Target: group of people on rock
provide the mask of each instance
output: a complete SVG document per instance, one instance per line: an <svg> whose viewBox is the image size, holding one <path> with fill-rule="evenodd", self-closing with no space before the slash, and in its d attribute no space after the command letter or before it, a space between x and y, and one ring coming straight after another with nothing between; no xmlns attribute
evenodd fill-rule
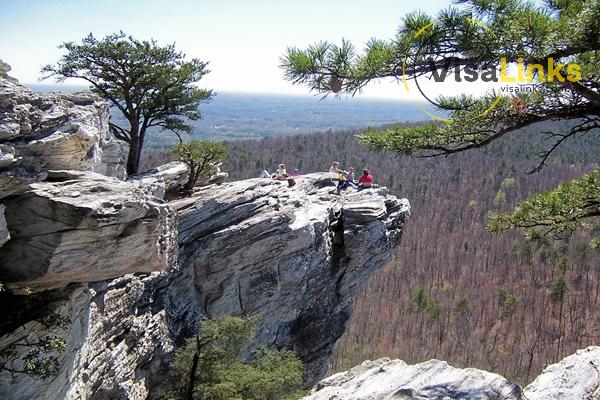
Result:
<svg viewBox="0 0 600 400"><path fill-rule="evenodd" d="M347 171L340 168L340 164L338 161L334 161L329 169L329 173L332 173L338 181L338 184L335 193L339 195L342 191L349 187L351 187L359 191L365 189L371 188L373 185L373 178L368 169L363 169L363 174L359 177L358 181L355 181L354 167L349 167ZM269 178L277 180L287 180L289 185L293 186L295 183L293 178L300 175L298 169L294 169L293 173L288 173L285 164L281 163L274 173L270 174L266 169L261 172L260 178Z"/></svg>
<svg viewBox="0 0 600 400"><path fill-rule="evenodd" d="M354 167L349 167L347 171L340 168L340 164L338 161L334 161L328 171L337 177L338 183L335 193L339 194L348 187L351 187L359 191L365 189L373 187L373 178L368 169L363 169L363 173L358 180L358 182L355 181Z"/></svg>

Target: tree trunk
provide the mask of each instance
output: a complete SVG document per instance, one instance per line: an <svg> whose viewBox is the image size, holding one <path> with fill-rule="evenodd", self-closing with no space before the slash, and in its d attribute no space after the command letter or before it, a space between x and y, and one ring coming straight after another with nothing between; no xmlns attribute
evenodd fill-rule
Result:
<svg viewBox="0 0 600 400"><path fill-rule="evenodd" d="M130 143L126 168L127 170L127 175L137 174L139 166L139 156L140 150L139 142L136 137L136 139L132 139L131 144Z"/></svg>
<svg viewBox="0 0 600 400"><path fill-rule="evenodd" d="M197 334L196 339L196 349L193 358L191 367L189 373L188 384L186 390L186 394L185 396L186 400L193 400L193 396L194 388L196 384L196 374L198 366L200 356L201 344L199 336Z"/></svg>
<svg viewBox="0 0 600 400"><path fill-rule="evenodd" d="M127 174L130 175L138 173L139 167L140 157L143 145L144 136L144 132L140 132L139 122L135 120L130 122L130 131L131 141L129 146L129 150L126 168L127 170Z"/></svg>

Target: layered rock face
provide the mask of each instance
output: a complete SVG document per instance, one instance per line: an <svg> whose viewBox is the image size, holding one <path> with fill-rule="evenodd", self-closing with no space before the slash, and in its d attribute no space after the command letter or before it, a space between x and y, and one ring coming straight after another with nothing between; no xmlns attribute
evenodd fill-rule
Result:
<svg viewBox="0 0 600 400"><path fill-rule="evenodd" d="M101 281L131 273L157 271L176 264L177 245L176 237L175 214L171 208L129 183L90 172L60 171L49 171L48 176L51 181L32 183L27 193L4 200L5 214L11 237L0 252L0 281L7 282L10 289L45 290L75 282Z"/></svg>
<svg viewBox="0 0 600 400"><path fill-rule="evenodd" d="M121 179L125 177L123 150L108 134L108 106L98 97L88 93L74 94L64 94L56 93L45 95L35 93L21 85L7 74L11 68L0 60L0 196L6 196L23 190L29 182L41 180L45 177L44 172L51 169L95 170Z"/></svg>
<svg viewBox="0 0 600 400"><path fill-rule="evenodd" d="M541 375L525 388L524 392L526 400L540 400L585 399L593 400L600 399L600 347L596 346L592 346L585 349L579 350L574 354L565 358L558 363L546 367Z"/></svg>

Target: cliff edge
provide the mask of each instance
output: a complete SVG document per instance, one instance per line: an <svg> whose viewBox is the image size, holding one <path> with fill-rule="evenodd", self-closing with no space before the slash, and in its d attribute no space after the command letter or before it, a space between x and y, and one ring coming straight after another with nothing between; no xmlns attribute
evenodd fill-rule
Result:
<svg viewBox="0 0 600 400"><path fill-rule="evenodd" d="M294 349L305 364L305 385L311 385L324 375L333 349L351 315L352 299L360 285L392 256L399 243L411 208L407 200L400 200L382 188L338 196L330 194L336 183L329 174L311 174L296 178L296 186L269 179L257 179L206 186L195 191L192 197L166 202L164 195L185 180L186 167L177 162L125 180L122 155L108 133L108 110L101 100L90 94L69 95L33 93L5 75L0 80L0 280L4 285L0 350L13 349L17 356L9 367L19 371L21 357L36 338L52 335L66 339L66 351L55 354L59 372L45 380L0 368L0 397L7 399L141 399L157 397L174 348L201 328L201 319L228 315L259 314L258 343L273 348ZM49 324L43 315L52 314L69 323Z"/></svg>

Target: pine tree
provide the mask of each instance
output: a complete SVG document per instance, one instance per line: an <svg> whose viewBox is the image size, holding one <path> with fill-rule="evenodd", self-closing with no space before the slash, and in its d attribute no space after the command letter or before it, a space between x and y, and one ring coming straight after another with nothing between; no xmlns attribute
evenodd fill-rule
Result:
<svg viewBox="0 0 600 400"><path fill-rule="evenodd" d="M339 46L328 42L320 42L305 49L289 48L281 60L287 79L325 95L330 93L356 95L370 82L384 78L413 79L429 71L431 59L436 66L448 65L458 69L474 64L479 65L479 71L498 66L500 59L523 60L524 65L541 64L535 75L536 83L544 90L533 93L520 93L500 101L490 109L498 97L492 92L475 103L469 96L441 97L437 99L438 108L449 113L450 123L427 123L415 126L401 126L382 129L369 129L359 137L368 148L378 151L389 151L427 157L448 155L486 146L504 136L543 121L567 120L567 128L557 132L539 132L549 143L548 147L539 150L539 161L533 171L538 171L548 164L556 150L567 140L576 136L597 134L600 122L600 2L593 0L549 0L541 3L517 0L459 0L457 4L432 16L417 12L405 16L396 36L390 40L371 39L362 53L357 52L352 44L344 40ZM497 232L516 227L526 228L530 235L552 235L561 239L585 225L592 226L600 222L600 176L596 171L522 203L515 212L491 215L488 229ZM568 72L560 69L554 80L547 79L550 68L547 62L551 57L556 64L574 63L580 66L581 80L570 82ZM482 30L471 21L477 21L495 33L483 38L478 32ZM428 35L418 34L424 27L431 27ZM591 242L596 248L600 245L599 237Z"/></svg>
<svg viewBox="0 0 600 400"><path fill-rule="evenodd" d="M123 126L110 121L110 128L115 137L126 142L129 146L127 165L128 174L137 174L144 142L149 128L156 127L171 131L177 135L191 132L191 127L185 120L196 120L201 117L198 108L199 104L208 102L213 95L212 91L198 88L195 84L208 72L207 63L196 59L185 61L185 55L177 51L174 44L160 46L154 41L140 41L122 32L98 40L91 34L84 38L80 43L66 42L59 46L68 52L60 58L56 65L46 65L42 69L45 78L55 77L60 81L70 78L83 79L91 85L90 90L105 99L124 116L128 126Z"/></svg>

